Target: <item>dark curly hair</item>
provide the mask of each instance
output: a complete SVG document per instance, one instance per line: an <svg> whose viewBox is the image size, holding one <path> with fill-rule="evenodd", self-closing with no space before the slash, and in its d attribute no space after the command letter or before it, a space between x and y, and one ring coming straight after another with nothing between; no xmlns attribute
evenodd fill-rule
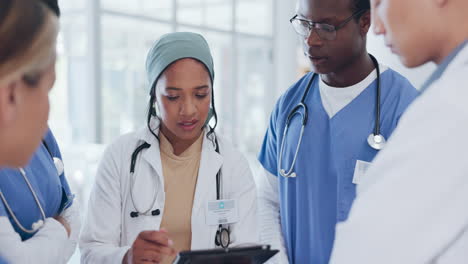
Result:
<svg viewBox="0 0 468 264"><path fill-rule="evenodd" d="M370 0L352 0L352 9L353 13L363 10L367 10L366 11L370 10ZM362 15L362 14L360 15L355 17L356 20L359 20Z"/></svg>
<svg viewBox="0 0 468 264"><path fill-rule="evenodd" d="M60 9L58 4L58 0L40 0L49 7L58 18L60 15Z"/></svg>

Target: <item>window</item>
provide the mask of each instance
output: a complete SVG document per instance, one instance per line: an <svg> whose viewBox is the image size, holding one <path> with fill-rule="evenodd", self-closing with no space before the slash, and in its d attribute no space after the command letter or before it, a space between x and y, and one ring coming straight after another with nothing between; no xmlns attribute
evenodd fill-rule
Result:
<svg viewBox="0 0 468 264"><path fill-rule="evenodd" d="M75 0L62 2L61 32L59 42L59 54L57 87L51 95L52 101L51 126L59 138L70 143L91 143L108 144L121 134L137 129L144 124L147 109L148 87L144 66L147 52L155 40L165 33L175 31L188 31L199 32L207 38L214 56L216 76L215 83L215 99L219 117L219 132L232 139L235 144L247 151L254 151L254 145L239 139L256 135L257 139L249 139L258 142L259 132L265 128L246 124L254 122L264 123L272 106L263 104L265 95L275 96L275 93L266 93L266 90L276 90L273 83L268 83L273 69L273 39L272 32L273 0L135 0L131 6L128 1L118 0L84 1ZM236 109L250 109L248 113Z"/></svg>
<svg viewBox="0 0 468 264"><path fill-rule="evenodd" d="M68 0L60 2L62 11L61 28L58 45L57 83L51 94L51 104L50 125L62 149L68 180L85 210L97 166L105 146L122 134L135 130L144 125L148 106L149 92L145 69L146 55L151 46L162 34L177 31L189 31L201 33L207 40L213 53L216 73L214 91L219 120L217 132L228 138L245 153L254 156L258 151L267 126L270 112L280 90L274 83L274 52L273 21L274 7L278 0L134 0L130 2L122 0ZM70 263L79 263L79 256L75 255Z"/></svg>
<svg viewBox="0 0 468 264"><path fill-rule="evenodd" d="M158 23L148 23L145 21L111 15L104 15L101 20L102 24L102 99L102 140L105 144L110 142L120 135L137 129L145 124L146 114L148 107L149 93L149 89L145 71L145 62L147 53L154 41L159 36L170 31L170 25Z"/></svg>

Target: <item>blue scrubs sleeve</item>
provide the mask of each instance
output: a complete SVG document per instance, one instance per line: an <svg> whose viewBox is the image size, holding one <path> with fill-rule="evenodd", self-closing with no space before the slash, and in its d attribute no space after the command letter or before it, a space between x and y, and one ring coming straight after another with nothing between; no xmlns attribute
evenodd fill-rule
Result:
<svg viewBox="0 0 468 264"><path fill-rule="evenodd" d="M401 80L396 80L399 84L400 82L403 87L400 91L401 94L399 98L399 102L397 108L397 118L395 127L397 125L401 117L407 109L410 104L419 96L420 92L416 89L413 86L406 78L400 75L398 75L394 78L398 78Z"/></svg>
<svg viewBox="0 0 468 264"><path fill-rule="evenodd" d="M270 121L269 126L266 132L260 152L258 156L258 159L262 166L273 175L277 176L277 167L278 147L279 149L278 142L278 137L277 124L280 108L281 98L276 104L274 108L270 117Z"/></svg>
<svg viewBox="0 0 468 264"><path fill-rule="evenodd" d="M63 193L61 205L60 210L61 211L64 209L68 208L72 205L74 196L71 192L71 190L65 176L65 171L60 177ZM59 158L63 161L61 153L59 147L53 134L51 130L49 128L49 130L45 136L44 139L53 157L55 157Z"/></svg>
<svg viewBox="0 0 468 264"><path fill-rule="evenodd" d="M0 264L7 264L6 260L4 260L1 256L0 258Z"/></svg>

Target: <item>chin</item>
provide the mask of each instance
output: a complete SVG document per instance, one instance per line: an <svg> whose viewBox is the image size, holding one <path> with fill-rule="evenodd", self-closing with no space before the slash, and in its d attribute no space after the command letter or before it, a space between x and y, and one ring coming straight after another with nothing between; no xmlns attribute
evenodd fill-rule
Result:
<svg viewBox="0 0 468 264"><path fill-rule="evenodd" d="M197 139L200 135L201 128L195 128L191 131L186 131L182 129L178 129L177 137L182 140L192 140Z"/></svg>
<svg viewBox="0 0 468 264"><path fill-rule="evenodd" d="M431 54L430 50L424 47L405 47L407 48L403 48L396 54L398 55L400 60L403 65L409 68L413 68L418 67L432 61L432 55L434 54Z"/></svg>
<svg viewBox="0 0 468 264"><path fill-rule="evenodd" d="M27 166L30 162L33 156L40 145L42 141L40 141L35 144L21 145L17 145L14 149L14 150L9 152L8 155L8 159L7 157L6 163L2 164L3 165L14 168L19 168Z"/></svg>
<svg viewBox="0 0 468 264"><path fill-rule="evenodd" d="M311 61L310 66L310 70L315 73L318 74L327 74L333 71L326 65L314 65Z"/></svg>
<svg viewBox="0 0 468 264"><path fill-rule="evenodd" d="M313 64L310 68L310 71L317 74L325 74L329 72L328 70L323 68L324 67L315 67Z"/></svg>
<svg viewBox="0 0 468 264"><path fill-rule="evenodd" d="M8 161L6 161L4 165L8 167L15 168L19 168L27 166L31 158L31 156L21 155L14 155L14 154L9 157Z"/></svg>
<svg viewBox="0 0 468 264"><path fill-rule="evenodd" d="M418 67L428 62L429 61L420 60L413 58L409 56L404 56L400 55L400 60L405 67L412 68Z"/></svg>

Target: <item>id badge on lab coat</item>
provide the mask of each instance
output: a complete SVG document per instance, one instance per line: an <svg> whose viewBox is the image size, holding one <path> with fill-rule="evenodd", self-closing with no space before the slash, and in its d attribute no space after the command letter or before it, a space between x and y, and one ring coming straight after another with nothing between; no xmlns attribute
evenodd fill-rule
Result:
<svg viewBox="0 0 468 264"><path fill-rule="evenodd" d="M211 226L215 225L224 224L230 224L238 222L239 218L238 209L236 202L236 200L219 200L215 201L211 201L207 203L206 210L206 224Z"/></svg>
<svg viewBox="0 0 468 264"><path fill-rule="evenodd" d="M369 167L372 163L360 160L357 160L356 162L353 179L353 183L356 184L360 184L362 181Z"/></svg>

